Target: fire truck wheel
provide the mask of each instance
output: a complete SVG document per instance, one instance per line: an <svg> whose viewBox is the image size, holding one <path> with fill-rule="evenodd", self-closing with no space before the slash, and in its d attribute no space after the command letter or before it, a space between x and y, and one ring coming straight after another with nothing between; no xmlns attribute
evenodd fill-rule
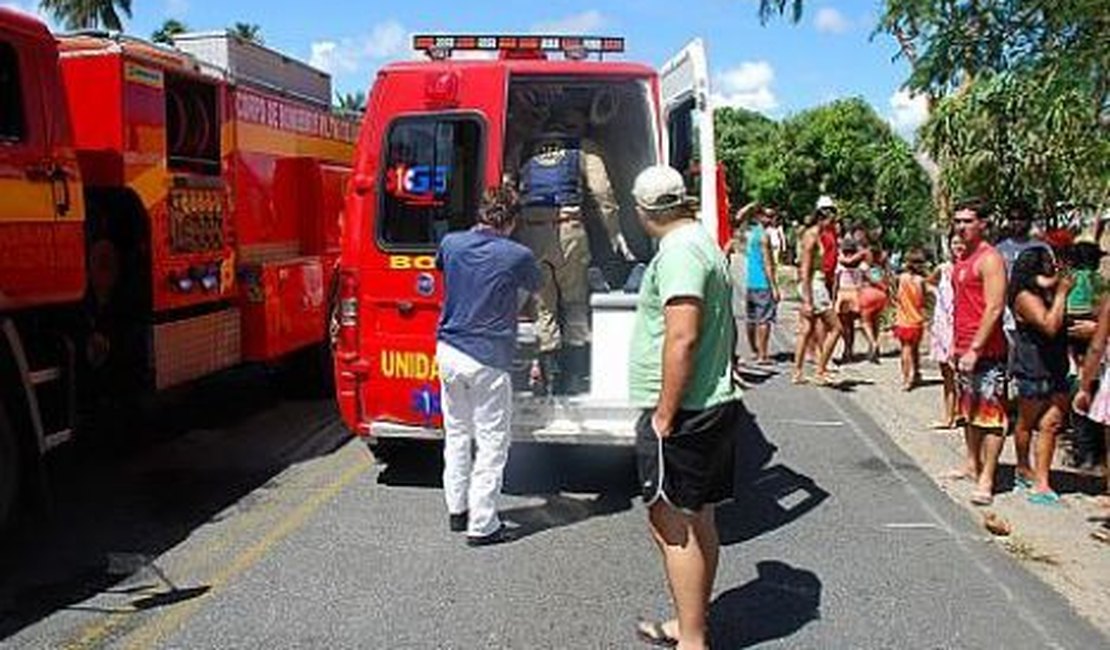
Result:
<svg viewBox="0 0 1110 650"><path fill-rule="evenodd" d="M15 509L18 499L21 477L19 457L19 448L14 433L2 404L0 406L0 530L6 528Z"/></svg>

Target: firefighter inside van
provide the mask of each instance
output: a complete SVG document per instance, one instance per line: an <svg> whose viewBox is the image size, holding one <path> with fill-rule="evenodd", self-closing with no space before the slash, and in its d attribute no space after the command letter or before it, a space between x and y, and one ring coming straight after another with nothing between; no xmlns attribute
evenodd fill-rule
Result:
<svg viewBox="0 0 1110 650"><path fill-rule="evenodd" d="M589 135L594 122L610 121L615 113L616 101L611 91L601 88L586 96L557 93L534 102L534 106L543 105L535 135L523 143L519 172L522 217L516 236L536 254L544 281L536 303L537 371L532 373L536 395L580 394L588 391L590 326L589 309L591 250L589 232L600 225L613 253L629 260L634 259L620 230L619 208L601 147ZM600 104L607 110L590 110Z"/></svg>

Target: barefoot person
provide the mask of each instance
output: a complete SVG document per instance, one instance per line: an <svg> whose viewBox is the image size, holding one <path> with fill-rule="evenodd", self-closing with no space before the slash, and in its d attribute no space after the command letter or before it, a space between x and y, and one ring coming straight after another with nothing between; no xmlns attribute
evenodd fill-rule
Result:
<svg viewBox="0 0 1110 650"><path fill-rule="evenodd" d="M953 336L954 298L952 279L953 261L963 257L965 249L962 239L953 233L949 240L949 260L939 265L928 278L928 282L933 288L935 297L932 320L930 326L930 356L938 365L941 373L943 386L943 410L941 418L933 428L950 429L957 427L957 408L955 370L952 352Z"/></svg>
<svg viewBox="0 0 1110 650"><path fill-rule="evenodd" d="M978 201L967 201L958 205L953 220L957 232L967 248L954 267L954 333L953 354L956 360L959 411L965 422L966 461L963 473L977 481L977 485L971 499L974 505L990 505L993 501L994 479L1006 427L1006 374L1007 344L1002 332L1001 321L1005 301L1006 273L1002 256L983 238L988 225L984 204Z"/></svg>
<svg viewBox="0 0 1110 650"><path fill-rule="evenodd" d="M757 204L754 208L754 219L748 231L746 240L747 284L745 306L747 335L754 361L758 365L771 365L769 346L771 330L776 318L780 294L776 276L776 266L771 238L768 229L771 223L770 213Z"/></svg>
<svg viewBox="0 0 1110 650"><path fill-rule="evenodd" d="M822 196L817 205L817 219L815 225L803 232L801 243L800 277L799 288L801 303L799 313L800 329L797 340L792 380L795 384L804 383L804 363L811 341L815 341L818 355L816 380L820 383L828 383L827 364L840 335L840 325L835 313L823 271L819 270L825 257L820 237L822 232L827 231L836 217L836 209L830 198ZM823 324L825 331L824 341L816 338L819 323Z"/></svg>
<svg viewBox="0 0 1110 650"><path fill-rule="evenodd" d="M896 317L894 334L901 347L901 368L903 380L903 390L911 391L920 378L920 345L923 337L925 316L925 281L923 270L925 259L923 252L919 249L913 249L907 255L903 272L898 276L896 300Z"/></svg>
<svg viewBox="0 0 1110 650"><path fill-rule="evenodd" d="M1028 501L1040 505L1056 505L1060 500L1049 481L1051 465L1055 454L1056 439L1068 411L1069 391L1067 376L1069 370L1068 341L1065 320L1067 295L1073 283L1069 276L1060 276L1054 254L1046 247L1028 248L1018 256L1012 268L1007 304L1014 316L1013 345L1010 357L1010 371L1017 390L1018 415L1014 431L1016 455L1015 484L1029 490ZM1034 429L1038 434L1034 468L1030 468L1030 449Z"/></svg>
<svg viewBox="0 0 1110 650"><path fill-rule="evenodd" d="M720 549L714 518L714 504L732 497L735 462L735 433L742 414L739 391L731 381L735 333L731 309L731 291L726 260L689 205L682 176L669 166L652 166L636 177L633 190L638 216L648 234L659 241L658 251L644 273L633 327L629 374L631 402L644 410L636 425L636 446L639 474L653 537L660 550L677 617L665 622L639 622L636 632L646 642L692 650L708 648L707 618Z"/></svg>

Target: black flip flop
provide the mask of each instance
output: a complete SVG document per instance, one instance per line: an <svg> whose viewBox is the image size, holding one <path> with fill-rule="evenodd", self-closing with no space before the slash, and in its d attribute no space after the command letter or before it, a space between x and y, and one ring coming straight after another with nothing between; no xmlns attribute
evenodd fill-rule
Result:
<svg viewBox="0 0 1110 650"><path fill-rule="evenodd" d="M667 634L663 627L663 623L659 621L648 621L642 620L637 622L636 629L637 637L642 641L653 646L669 648L675 648L678 644L678 639L672 637Z"/></svg>

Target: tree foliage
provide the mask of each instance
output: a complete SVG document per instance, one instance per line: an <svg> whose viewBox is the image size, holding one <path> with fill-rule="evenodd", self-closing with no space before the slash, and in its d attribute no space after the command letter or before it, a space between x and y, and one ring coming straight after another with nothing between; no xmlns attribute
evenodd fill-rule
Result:
<svg viewBox="0 0 1110 650"><path fill-rule="evenodd" d="M1046 80L1038 75L1009 72L981 77L962 91L940 101L923 129L922 140L932 157L941 164L941 185L948 197L979 195L1005 206L1020 201L1039 207L1041 214L1052 215L1059 201L1097 206L1110 199L1110 139L1099 125L1097 112L1084 85L1058 76Z"/></svg>
<svg viewBox="0 0 1110 650"><path fill-rule="evenodd" d="M834 195L847 221L882 227L887 245L899 247L922 242L932 217L929 181L906 142L897 136L866 102L859 98L836 101L798 114L778 123L741 111L722 109L717 112L718 150L727 169L736 205L752 199L778 206L786 212L790 220L798 222L811 213L819 194Z"/></svg>
<svg viewBox="0 0 1110 650"><path fill-rule="evenodd" d="M152 33L151 38L153 42L172 45L174 37L188 31L188 27L182 22L172 18L164 21L162 25L157 30Z"/></svg>
<svg viewBox="0 0 1110 650"><path fill-rule="evenodd" d="M55 20L71 30L102 28L122 32L123 26L120 14L131 19L131 0L40 0L40 8L44 11L50 13Z"/></svg>
<svg viewBox="0 0 1110 650"><path fill-rule="evenodd" d="M361 91L351 93L342 93L336 92L336 101L335 108L343 112L361 113L365 112L367 99L365 93Z"/></svg>
<svg viewBox="0 0 1110 650"><path fill-rule="evenodd" d="M244 40L258 44L264 44L264 40L261 33L261 27L257 24L242 22L236 22L228 31L233 35L238 37Z"/></svg>
<svg viewBox="0 0 1110 650"><path fill-rule="evenodd" d="M1015 200L1031 201L1048 213L1059 200L1096 205L1107 202L1110 184L1107 158L1110 136L1110 5L1106 0L884 0L875 33L892 35L912 69L906 87L927 96L930 104L930 119L922 129L923 141L941 168L941 200L974 193L1003 204ZM801 19L801 3L784 0L760 0L760 17L765 21L775 15L787 15L796 22Z"/></svg>

